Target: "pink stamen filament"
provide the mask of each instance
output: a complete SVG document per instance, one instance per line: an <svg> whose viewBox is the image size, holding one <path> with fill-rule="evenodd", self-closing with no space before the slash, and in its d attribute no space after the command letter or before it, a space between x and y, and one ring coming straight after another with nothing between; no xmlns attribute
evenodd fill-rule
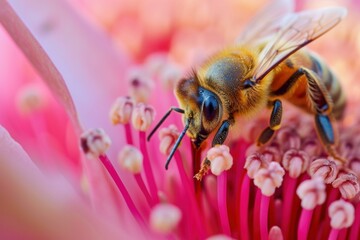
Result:
<svg viewBox="0 0 360 240"><path fill-rule="evenodd" d="M135 205L130 195L122 181L116 171L112 164L106 155L100 155L99 158L110 175L118 188L124 199L128 207L135 218L141 226L145 226L145 222Z"/></svg>
<svg viewBox="0 0 360 240"><path fill-rule="evenodd" d="M339 229L332 229L329 236L328 240L337 240L339 235L340 231Z"/></svg>
<svg viewBox="0 0 360 240"><path fill-rule="evenodd" d="M282 229L284 238L287 239L289 238L289 232L291 224L291 216L293 213L292 207L295 194L296 186L297 179L292 178L287 175L285 179L284 183L286 182L286 184L284 184L284 193L282 217Z"/></svg>
<svg viewBox="0 0 360 240"><path fill-rule="evenodd" d="M323 228L321 224L323 220L320 218L324 217L320 215L322 215L322 211L324 207L324 206L316 208L315 207L312 218L312 222L309 230L308 237L310 239L316 239L318 233L323 230ZM294 223L295 222L291 223L294 224ZM326 207L325 209L327 209Z"/></svg>
<svg viewBox="0 0 360 240"><path fill-rule="evenodd" d="M144 195L150 207L154 206L154 204L150 195L146 187L142 177L140 173L136 173L138 174L134 174L134 177L140 189Z"/></svg>
<svg viewBox="0 0 360 240"><path fill-rule="evenodd" d="M313 213L313 210L302 209L302 210L299 223L297 234L298 239L307 239L308 234Z"/></svg>
<svg viewBox="0 0 360 240"><path fill-rule="evenodd" d="M261 237L259 225L260 221L260 213L261 195L262 197L261 191L260 189L256 187L255 202L254 201L253 218L253 238L256 239L262 239L259 237Z"/></svg>
<svg viewBox="0 0 360 240"><path fill-rule="evenodd" d="M349 237L350 240L357 240L360 233L360 203L357 203L356 209L355 212L355 219L353 225L351 227Z"/></svg>
<svg viewBox="0 0 360 240"><path fill-rule="evenodd" d="M262 240L267 240L268 238L268 221L270 197L266 196L262 194L261 198L260 209L260 235Z"/></svg>
<svg viewBox="0 0 360 240"><path fill-rule="evenodd" d="M346 236L347 238L347 233L349 229L350 228L344 228L346 229L341 229L339 232L338 240L346 240L347 239Z"/></svg>
<svg viewBox="0 0 360 240"><path fill-rule="evenodd" d="M227 172L224 171L217 179L217 184L218 204L219 212L221 225L222 227L223 233L229 236L231 236L231 232L229 222L227 207Z"/></svg>
<svg viewBox="0 0 360 240"><path fill-rule="evenodd" d="M326 239L328 237L329 233L330 232L326 229L330 229L330 218L327 214L325 217L325 219L322 219L321 223L319 225L317 234L316 239Z"/></svg>
<svg viewBox="0 0 360 240"><path fill-rule="evenodd" d="M184 185L185 194L187 195L187 199L189 200L191 212L193 217L198 230L200 240L205 238L205 234L202 222L201 221L201 217L200 212L197 206L194 191L194 187L190 181L188 176L187 176L181 160L181 157L178 151L176 151L174 157L176 162L180 177L181 181Z"/></svg>
<svg viewBox="0 0 360 240"><path fill-rule="evenodd" d="M155 203L158 203L159 201L158 192L153 173L151 166L149 157L146 145L146 139L145 132L141 131L139 131L140 150L142 153L144 157L144 165L145 175L149 186L150 192Z"/></svg>
<svg viewBox="0 0 360 240"><path fill-rule="evenodd" d="M249 236L249 228L248 224L249 218L248 220L249 215L248 211L249 207L250 183L250 179L245 173L241 186L241 192L240 197L241 195L240 208L240 214L239 212L240 220L240 228L242 231L241 233L242 239L246 240L250 239Z"/></svg>
<svg viewBox="0 0 360 240"><path fill-rule="evenodd" d="M126 139L127 144L132 145L133 145L133 141L131 127L130 123L127 123L123 125L124 127Z"/></svg>
<svg viewBox="0 0 360 240"><path fill-rule="evenodd" d="M325 205L326 207L324 208L328 209L331 203L338 199L340 194L338 189L334 188L330 188L330 192L328 194ZM322 234L322 235L320 236L325 237L329 236L331 230L330 223L330 219L328 215L327 215L324 222L323 226L321 230Z"/></svg>

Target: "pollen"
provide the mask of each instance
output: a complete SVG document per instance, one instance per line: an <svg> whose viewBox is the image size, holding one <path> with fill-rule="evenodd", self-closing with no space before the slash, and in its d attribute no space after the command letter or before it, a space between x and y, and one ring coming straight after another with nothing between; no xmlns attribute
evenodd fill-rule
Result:
<svg viewBox="0 0 360 240"><path fill-rule="evenodd" d="M96 158L105 153L110 146L111 142L110 138L106 134L103 129L97 128L99 129L91 129L83 133L80 139L81 148L88 158Z"/></svg>
<svg viewBox="0 0 360 240"><path fill-rule="evenodd" d="M207 158L205 158L201 165L199 172L193 177L199 181L201 181L203 177L207 174L210 169L211 163Z"/></svg>

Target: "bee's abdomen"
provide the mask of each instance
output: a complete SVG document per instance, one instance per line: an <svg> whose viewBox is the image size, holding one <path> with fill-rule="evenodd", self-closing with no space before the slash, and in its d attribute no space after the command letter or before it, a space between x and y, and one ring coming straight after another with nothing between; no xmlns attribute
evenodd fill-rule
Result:
<svg viewBox="0 0 360 240"><path fill-rule="evenodd" d="M310 113L315 113L314 105L311 102L309 98L309 85L306 77L302 69L310 70L315 73L316 77L323 83L331 99L332 104L331 113L335 119L341 119L345 109L346 102L345 95L336 76L332 72L318 57L311 53L306 51L302 51L295 54L286 60L279 66L279 70L275 73L274 80L271 86L271 97L275 99L280 97L285 99L297 106ZM320 105L325 103L318 102ZM322 101L322 98L318 99Z"/></svg>
<svg viewBox="0 0 360 240"><path fill-rule="evenodd" d="M332 112L333 116L337 119L341 119L345 110L346 102L345 94L342 88L338 79L330 69L320 59L312 54L309 54L310 58L311 58L312 64L311 70L312 70L318 75L320 79L324 84L333 102L333 107Z"/></svg>

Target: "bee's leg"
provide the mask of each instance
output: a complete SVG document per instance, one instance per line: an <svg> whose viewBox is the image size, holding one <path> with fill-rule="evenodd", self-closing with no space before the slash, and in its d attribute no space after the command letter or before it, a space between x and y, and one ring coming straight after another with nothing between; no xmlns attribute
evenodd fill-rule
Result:
<svg viewBox="0 0 360 240"><path fill-rule="evenodd" d="M270 118L270 122L269 127L263 130L257 141L257 145L260 146L265 144L271 139L275 132L277 130L280 128L282 116L282 103L281 101L277 99L272 102L273 108L272 107L272 112Z"/></svg>
<svg viewBox="0 0 360 240"><path fill-rule="evenodd" d="M325 147L328 153L336 159L340 160L341 162L345 162L345 160L339 156L334 147L336 144L334 131L329 116L322 114L317 113L316 115L315 113L315 125L316 129L321 141Z"/></svg>
<svg viewBox="0 0 360 240"><path fill-rule="evenodd" d="M232 118L227 120L224 120L221 125L214 137L213 141L212 142L212 147L216 146L214 145L222 144L224 143L227 137L229 130L230 127L233 122ZM204 176L205 175L206 175L210 168L211 162L206 158L205 158L202 163L199 172L193 177L195 178L200 181L201 181Z"/></svg>
<svg viewBox="0 0 360 240"><path fill-rule="evenodd" d="M316 74L313 74L311 70L303 69L303 70L308 82L308 94L313 106L315 114L315 127L321 141L329 155L340 161L344 163L346 160L341 157L337 152L335 148L337 138L332 125L331 120L331 115L333 103L328 92L322 82L319 81Z"/></svg>
<svg viewBox="0 0 360 240"><path fill-rule="evenodd" d="M223 144L225 141L228 134L229 128L231 124L231 120L224 120L221 125L214 137L213 141L212 142L212 146L214 146L219 144Z"/></svg>

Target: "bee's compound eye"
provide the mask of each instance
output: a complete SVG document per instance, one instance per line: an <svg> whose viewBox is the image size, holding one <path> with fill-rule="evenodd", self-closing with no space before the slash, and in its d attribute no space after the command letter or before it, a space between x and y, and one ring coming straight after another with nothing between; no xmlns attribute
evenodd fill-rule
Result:
<svg viewBox="0 0 360 240"><path fill-rule="evenodd" d="M203 114L204 118L208 121L213 121L213 120L218 118L219 114L219 104L217 99L213 96L209 96L209 97L205 99L203 106Z"/></svg>

